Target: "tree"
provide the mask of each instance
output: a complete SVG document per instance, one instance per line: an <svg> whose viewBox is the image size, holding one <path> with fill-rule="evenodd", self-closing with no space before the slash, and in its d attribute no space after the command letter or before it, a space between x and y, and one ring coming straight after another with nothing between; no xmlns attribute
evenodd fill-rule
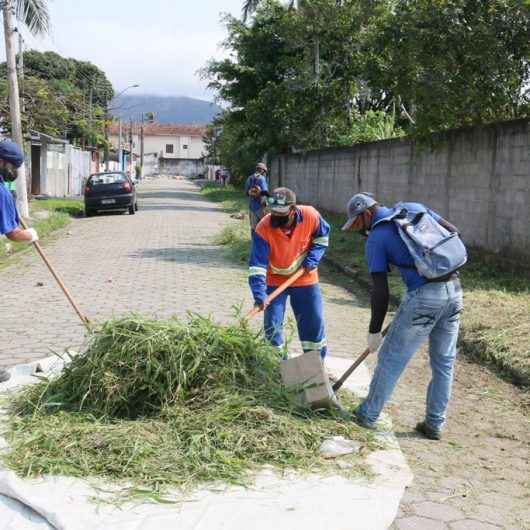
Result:
<svg viewBox="0 0 530 530"><path fill-rule="evenodd" d="M203 72L220 99L228 103L229 109L218 122L223 131L218 143L223 157L229 157L239 166L231 168L241 175L250 169L246 155L239 150L241 146L258 158L267 152L286 152L291 149L306 150L349 143L373 133L372 139L380 138L381 130L397 135L400 129L388 125L388 118L394 119L391 94L380 91L364 94L363 75L364 62L362 46L364 29L379 10L366 8L366 1L306 0L303 9L296 10L273 0L264 0L248 25L233 17L226 17L228 36L225 45L231 52L229 58L222 61L211 61ZM314 54L314 35L320 35L319 58L319 75L315 77L315 71L312 59ZM368 111L375 112L357 128L353 125ZM223 154L222 147L229 145L233 152Z"/></svg>
<svg viewBox="0 0 530 530"><path fill-rule="evenodd" d="M13 13L20 23L24 24L31 33L36 36L48 33L50 25L49 13L46 0L4 0L2 6L6 52L7 74L9 87L10 112L13 140L23 148L23 141L19 97L19 90L16 69L16 64L14 44L14 30L12 22ZM28 193L24 163L18 171L17 188L17 199L20 213L27 217L29 213L27 197Z"/></svg>
<svg viewBox="0 0 530 530"><path fill-rule="evenodd" d="M21 86L21 96L26 111L22 118L22 126L24 131L34 130L66 138L73 143L84 145L105 146L104 129L105 108L113 93L113 89L104 72L91 63L65 58L54 52L40 52L32 50L24 53L25 75L24 82ZM7 108L0 106L0 116L7 123L5 112ZM5 63L0 68L0 84L5 70Z"/></svg>
<svg viewBox="0 0 530 530"><path fill-rule="evenodd" d="M25 71L27 75L49 80L57 80L65 81L81 90L88 97L92 95L91 103L105 108L114 95L114 91L112 85L106 76L104 72L95 65L86 61L81 61L71 58L65 58L58 54L50 51L42 52L34 50L30 50L24 53L24 61Z"/></svg>
<svg viewBox="0 0 530 530"><path fill-rule="evenodd" d="M529 94L530 8L520 2L501 0L398 0L394 9L376 21L365 43L366 57L366 78L369 85L376 90L390 92L407 107L414 124L409 127L410 132L424 137L434 131L528 115Z"/></svg>

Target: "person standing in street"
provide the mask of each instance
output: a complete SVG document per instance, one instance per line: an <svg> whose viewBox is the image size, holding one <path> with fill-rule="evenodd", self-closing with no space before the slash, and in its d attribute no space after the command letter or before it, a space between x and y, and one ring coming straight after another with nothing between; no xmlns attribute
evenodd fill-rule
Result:
<svg viewBox="0 0 530 530"><path fill-rule="evenodd" d="M245 184L245 192L248 197L249 195L249 218L252 235L253 235L257 225L264 216L265 215L266 201L266 196L268 192L268 185L266 177L268 169L264 163L261 162L256 165L256 172L248 177Z"/></svg>
<svg viewBox="0 0 530 530"><path fill-rule="evenodd" d="M425 419L416 425L416 430L429 439L440 440L446 419L446 411L450 400L457 343L463 300L462 289L458 273L450 270L448 274L435 279L428 279L417 271L418 265L398 226L394 221L398 208L389 208L379 204L371 194L360 193L353 196L347 205L348 219L342 231L356 231L367 236L365 251L369 271L372 279L371 316L367 340L369 350L374 353L380 348L376 367L371 382L368 396L354 412L356 423L367 428L373 428L385 404L390 397L399 378L412 356L424 342L429 341L429 354L432 377L427 390ZM381 332L389 301L389 290L387 276L391 266L397 267L408 289L384 340ZM400 212L409 212L416 223L425 215L428 219L422 230L430 225L447 235L446 241L453 240L452 234L457 235L457 229L435 212L418 203L399 203Z"/></svg>
<svg viewBox="0 0 530 530"><path fill-rule="evenodd" d="M299 337L304 352L319 351L322 357L326 356L327 344L323 314L323 306L318 274L318 266L328 246L330 227L315 208L296 204L296 197L293 191L287 188L276 188L267 200L269 212L257 225L252 242L251 256L249 262L249 283L256 307L264 311L264 329L266 338L286 357L283 328L287 298L289 298L296 319ZM265 298L301 268L306 272L266 307Z"/></svg>
<svg viewBox="0 0 530 530"><path fill-rule="evenodd" d="M10 183L14 182L17 176L17 170L22 164L24 160L23 152L17 144L9 140L4 140L0 142L0 234L5 235L10 241L24 241L32 243L39 239L36 231L32 228L26 230L19 228L19 219L14 198L10 191L6 188L5 183ZM3 369L0 369L0 382L7 381L10 377L10 373Z"/></svg>

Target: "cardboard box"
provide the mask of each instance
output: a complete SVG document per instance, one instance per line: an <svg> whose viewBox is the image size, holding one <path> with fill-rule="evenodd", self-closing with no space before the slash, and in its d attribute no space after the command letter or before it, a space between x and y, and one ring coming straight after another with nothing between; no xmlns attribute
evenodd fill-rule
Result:
<svg viewBox="0 0 530 530"><path fill-rule="evenodd" d="M321 408L340 407L329 380L328 374L320 355L320 351L312 351L291 359L286 360L281 362L281 375L283 384L287 387L296 387L301 390L297 397L301 405L308 405L314 408Z"/></svg>

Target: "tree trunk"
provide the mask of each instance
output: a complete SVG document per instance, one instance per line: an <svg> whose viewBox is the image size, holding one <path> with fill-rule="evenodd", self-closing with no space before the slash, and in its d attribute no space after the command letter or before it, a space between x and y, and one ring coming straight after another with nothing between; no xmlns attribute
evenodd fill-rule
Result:
<svg viewBox="0 0 530 530"><path fill-rule="evenodd" d="M4 30L6 53L7 73L9 96L9 101L12 130L12 139L24 150L21 117L19 91L16 67L16 56L14 44L13 17L13 5L12 0L5 0L3 6ZM27 184L25 163L18 169L17 188L17 203L20 214L24 217L29 217Z"/></svg>

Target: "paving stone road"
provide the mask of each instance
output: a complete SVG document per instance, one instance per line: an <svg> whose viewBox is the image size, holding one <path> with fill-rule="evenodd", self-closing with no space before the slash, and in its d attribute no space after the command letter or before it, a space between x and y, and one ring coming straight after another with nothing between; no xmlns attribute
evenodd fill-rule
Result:
<svg viewBox="0 0 530 530"><path fill-rule="evenodd" d="M196 311L226 322L232 318L232 305L243 302L250 307L245 270L225 259L212 239L230 219L217 205L204 201L193 184L186 181L161 179L141 184L140 211L135 215L108 215L74 220L56 241L46 244L46 251L84 312L93 320L100 321L132 311L159 317ZM497 528L530 530L530 432L528 415L520 405L526 397L519 391L478 366L459 360L446 440L439 443L422 440L410 430L422 415L429 372L425 355L418 354L410 365L398 387L390 407L402 447L415 474L415 481L404 498L399 515L392 528L396 530L487 530ZM30 251L0 273L3 280L0 314L0 367L38 359L69 347L80 348L85 330L37 255ZM350 357L363 349L369 313L364 294L349 281L324 274L323 287L330 350L333 354ZM355 529L355 522L345 522L344 530Z"/></svg>

